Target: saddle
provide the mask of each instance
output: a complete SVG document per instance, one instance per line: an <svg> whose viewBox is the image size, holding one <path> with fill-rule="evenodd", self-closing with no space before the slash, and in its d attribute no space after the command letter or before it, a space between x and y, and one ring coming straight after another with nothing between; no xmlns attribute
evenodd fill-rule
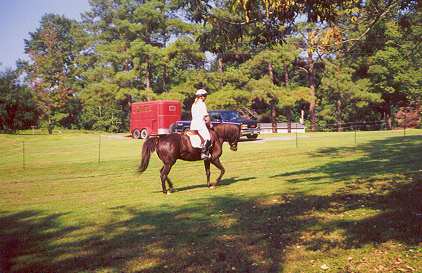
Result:
<svg viewBox="0 0 422 273"><path fill-rule="evenodd" d="M185 135L189 137L191 144L193 148L202 148L205 142L205 141L202 137L198 132L197 130L188 130L184 132Z"/></svg>

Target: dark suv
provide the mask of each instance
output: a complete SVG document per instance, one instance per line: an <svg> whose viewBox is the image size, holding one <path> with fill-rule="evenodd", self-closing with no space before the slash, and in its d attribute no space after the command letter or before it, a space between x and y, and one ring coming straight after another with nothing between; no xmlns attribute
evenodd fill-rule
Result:
<svg viewBox="0 0 422 273"><path fill-rule="evenodd" d="M256 139L260 133L260 129L256 120L242 118L238 112L233 110L214 110L208 112L210 116L213 125L221 123L232 123L240 125L241 129L241 136L245 136L249 139ZM182 132L189 129L191 121L177 121L174 125L172 129L173 132Z"/></svg>

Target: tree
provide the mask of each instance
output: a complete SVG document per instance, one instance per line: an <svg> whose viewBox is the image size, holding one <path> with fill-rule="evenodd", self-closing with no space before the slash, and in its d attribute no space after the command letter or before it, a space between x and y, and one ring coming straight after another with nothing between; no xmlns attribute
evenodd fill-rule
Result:
<svg viewBox="0 0 422 273"><path fill-rule="evenodd" d="M360 78L368 78L370 81L370 87L371 92L379 94L381 101L373 106L373 110L377 111L384 117L387 128L391 129L393 125L394 112L398 111L399 107L411 104L418 104L422 95L421 85L422 87L421 52L420 38L422 34L422 30L420 26L421 18L421 11L415 7L411 5L413 1L404 1L402 6L398 4L393 6L388 14L386 14L372 26L372 28L366 32L365 37L353 47L349 54L350 58L354 58L355 77Z"/></svg>
<svg viewBox="0 0 422 273"><path fill-rule="evenodd" d="M48 121L49 134L57 123L66 126L70 126L67 122L75 121L75 117L71 117L78 114L78 107L66 107L70 104L78 104L78 99L74 97L76 89L75 87L77 80L75 61L76 56L81 49L81 45L74 39L73 33L79 26L76 22L68 19L62 16L51 14L47 14L41 18L40 27L34 32L30 33L30 39L25 40L25 52L30 56L30 62L26 66L26 71L28 75L29 84L36 92L37 98L40 103L43 117ZM68 112L74 110L76 112Z"/></svg>
<svg viewBox="0 0 422 273"><path fill-rule="evenodd" d="M85 87L81 93L84 105L93 109L100 106L104 109L114 109L120 113L116 116L122 117L120 130L125 130L130 110L130 105L133 100L150 100L156 98L160 94L164 94L185 79L184 75L187 70L200 68L204 62L204 54L199 50L199 46L192 37L197 28L177 18L173 13L171 5L163 1L156 0L143 2L134 0L122 1L112 1L96 0L91 2L92 9L84 14L84 25L87 32L91 34L91 38L86 45L86 56L80 61L87 64L82 74L85 82ZM84 115L88 117L92 115Z"/></svg>
<svg viewBox="0 0 422 273"><path fill-rule="evenodd" d="M289 133L291 129L291 110L297 102L302 101L309 101L309 91L308 87L288 85L290 86L278 86L273 83L269 76L265 76L258 80L253 80L249 81L246 87L251 93L251 97L254 99L258 99L266 104L271 106L271 120L273 128L273 132L277 132L277 110L284 110L288 112L287 116L289 123Z"/></svg>
<svg viewBox="0 0 422 273"><path fill-rule="evenodd" d="M12 70L7 70L0 73L0 130L12 131L13 132L19 129L25 129L37 124L39 115L37 105L33 93L28 89L18 84L19 72Z"/></svg>
<svg viewBox="0 0 422 273"><path fill-rule="evenodd" d="M299 52L293 43L286 43L277 45L262 51L242 65L242 69L247 70L251 78L259 79L266 75L271 84L268 83L267 80L257 81L252 82L249 86L253 90L255 91L252 97L256 94L258 98L269 105L271 110L271 120L273 133L277 131L277 106L280 101L280 97L283 92L279 93L281 89L277 86L283 83L286 88L284 90L286 94L288 93L289 79L289 69L292 65L292 62L298 57ZM291 124L291 112L286 108L289 124Z"/></svg>
<svg viewBox="0 0 422 273"><path fill-rule="evenodd" d="M246 21L250 21L276 18L280 21L286 23L293 23L299 15L306 15L307 20L308 22L327 21L335 21L344 10L348 10L359 4L361 2L357 0L308 0L282 1L277 0L233 0L233 7L241 9L243 11Z"/></svg>
<svg viewBox="0 0 422 273"><path fill-rule="evenodd" d="M357 112L371 103L375 103L381 100L379 94L369 92L369 82L367 79L363 79L355 81L352 81L353 69L343 64L338 60L326 60L324 73L321 82L320 89L321 93L323 110L321 112L322 116L329 120L333 119L336 123L338 132L343 130L343 124L346 118L346 116L352 112Z"/></svg>

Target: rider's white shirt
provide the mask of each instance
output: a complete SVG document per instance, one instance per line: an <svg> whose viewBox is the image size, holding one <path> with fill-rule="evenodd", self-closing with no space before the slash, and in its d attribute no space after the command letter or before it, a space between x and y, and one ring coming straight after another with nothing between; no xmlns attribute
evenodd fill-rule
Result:
<svg viewBox="0 0 422 273"><path fill-rule="evenodd" d="M203 130L206 125L204 118L204 117L208 115L207 108L204 102L200 99L199 99L192 105L191 112L192 116L192 120L190 128L192 130Z"/></svg>

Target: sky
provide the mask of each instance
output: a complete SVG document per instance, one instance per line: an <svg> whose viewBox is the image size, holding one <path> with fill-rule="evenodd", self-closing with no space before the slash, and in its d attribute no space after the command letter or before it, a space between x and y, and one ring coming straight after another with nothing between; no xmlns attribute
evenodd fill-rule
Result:
<svg viewBox="0 0 422 273"><path fill-rule="evenodd" d="M24 39L29 38L28 32L34 32L39 26L40 20L43 15L47 13L53 13L66 16L66 17L79 20L82 12L89 10L88 0L0 0L0 64L1 62L0 70L7 68L15 68L15 62L20 58L25 58L24 49Z"/></svg>

